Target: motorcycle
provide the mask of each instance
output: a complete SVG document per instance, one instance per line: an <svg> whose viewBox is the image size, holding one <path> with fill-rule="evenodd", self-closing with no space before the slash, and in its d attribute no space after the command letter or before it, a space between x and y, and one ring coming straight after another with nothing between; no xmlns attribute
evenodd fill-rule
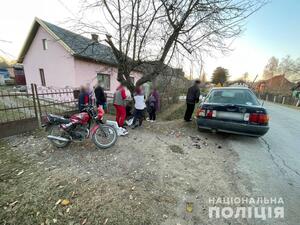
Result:
<svg viewBox="0 0 300 225"><path fill-rule="evenodd" d="M103 123L104 110L100 107L96 111L93 106L89 105L84 108L82 112L73 115L69 118L63 117L58 115L48 114L46 118L46 130L50 133L47 137L53 145L59 148L63 148L70 144L73 140L75 142L79 141L80 142L87 139L91 136L93 143L99 148L104 149L108 148L112 146L116 143L118 135L116 130L113 126Z"/></svg>

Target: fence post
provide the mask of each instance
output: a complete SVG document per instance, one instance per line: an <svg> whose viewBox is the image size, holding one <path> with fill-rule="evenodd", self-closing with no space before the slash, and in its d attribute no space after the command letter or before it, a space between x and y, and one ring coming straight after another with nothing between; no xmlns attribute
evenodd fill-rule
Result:
<svg viewBox="0 0 300 225"><path fill-rule="evenodd" d="M273 102L276 103L276 96L274 96Z"/></svg>
<svg viewBox="0 0 300 225"><path fill-rule="evenodd" d="M36 107L39 126L41 127L41 118L42 114L41 109L39 98L37 90L37 88L36 84L33 84L34 93L36 102L36 106L38 107Z"/></svg>
<svg viewBox="0 0 300 225"><path fill-rule="evenodd" d="M35 115L36 118L39 126L41 125L40 122L40 120L37 108L36 99L35 92L34 88L35 88L33 83L31 83L31 87L33 102L34 109Z"/></svg>
<svg viewBox="0 0 300 225"><path fill-rule="evenodd" d="M266 101L268 101L268 93L265 98Z"/></svg>
<svg viewBox="0 0 300 225"><path fill-rule="evenodd" d="M283 104L285 104L285 96L283 96L282 103Z"/></svg>

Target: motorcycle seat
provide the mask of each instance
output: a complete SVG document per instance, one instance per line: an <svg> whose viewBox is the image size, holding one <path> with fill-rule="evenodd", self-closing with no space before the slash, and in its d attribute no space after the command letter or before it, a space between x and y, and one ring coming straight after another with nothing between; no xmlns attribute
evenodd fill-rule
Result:
<svg viewBox="0 0 300 225"><path fill-rule="evenodd" d="M64 124L70 123L70 120L62 116L52 114L48 114L48 118L51 123L55 123Z"/></svg>

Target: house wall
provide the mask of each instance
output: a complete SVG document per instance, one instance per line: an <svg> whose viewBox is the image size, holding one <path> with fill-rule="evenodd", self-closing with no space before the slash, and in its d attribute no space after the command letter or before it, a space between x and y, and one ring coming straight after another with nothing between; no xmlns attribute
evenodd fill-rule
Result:
<svg viewBox="0 0 300 225"><path fill-rule="evenodd" d="M23 61L25 74L26 78L27 84L36 83L37 85L41 85L41 81L39 69L42 68L44 71L46 86L63 87L70 86L75 88L75 68L74 57L69 53L54 38L40 26L32 43ZM42 40L47 38L48 49L44 51Z"/></svg>
<svg viewBox="0 0 300 225"><path fill-rule="evenodd" d="M101 73L108 74L111 76L110 81L110 90L106 91L109 93L113 93L116 90L119 85L119 83L117 80L117 68L108 65L90 62L84 61L77 59L75 59L75 81L76 87L81 87L79 86L89 84L91 88L97 84L97 73ZM132 77L133 75L135 83L141 76L141 73L137 72L132 72Z"/></svg>

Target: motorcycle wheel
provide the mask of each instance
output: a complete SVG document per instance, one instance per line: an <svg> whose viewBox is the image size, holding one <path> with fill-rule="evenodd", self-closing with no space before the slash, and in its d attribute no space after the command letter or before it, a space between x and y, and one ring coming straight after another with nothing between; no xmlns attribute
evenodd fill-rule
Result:
<svg viewBox="0 0 300 225"><path fill-rule="evenodd" d="M66 136L64 131L61 130L59 126L60 125L52 125L47 129L49 133L49 135L64 137ZM59 148L63 148L69 145L70 144L70 140L69 142L60 141L56 140L50 140L50 141L55 147Z"/></svg>
<svg viewBox="0 0 300 225"><path fill-rule="evenodd" d="M117 132L114 127L111 126L106 124L101 124L97 130L96 130L92 136L92 139L94 143L98 148L105 149L110 147L114 145L117 140L118 134L117 136Z"/></svg>

